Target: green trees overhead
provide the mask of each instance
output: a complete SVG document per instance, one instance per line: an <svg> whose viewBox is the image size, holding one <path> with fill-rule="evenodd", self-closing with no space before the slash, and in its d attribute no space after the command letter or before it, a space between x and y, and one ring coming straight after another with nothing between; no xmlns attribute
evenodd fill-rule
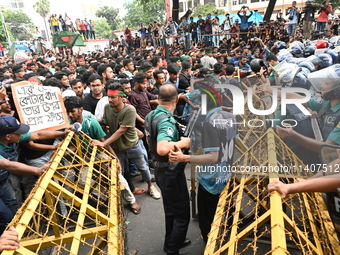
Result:
<svg viewBox="0 0 340 255"><path fill-rule="evenodd" d="M96 39L107 39L112 38L113 32L110 27L105 18L100 20L93 20L92 22L94 23L95 29Z"/></svg>
<svg viewBox="0 0 340 255"><path fill-rule="evenodd" d="M119 29L119 23L120 21L118 17L119 11L119 10L120 9L107 6L103 6L96 12L96 16L100 18L105 18L111 29L111 30L115 30Z"/></svg>
<svg viewBox="0 0 340 255"><path fill-rule="evenodd" d="M157 3L154 4L146 7L147 8L143 8L143 6L139 5L138 4L137 0L136 0L131 3L126 3L125 2L124 7L127 11L127 13L123 19L124 23L125 26L129 26L129 28L135 28L139 27L141 22L145 25L147 25L147 23L152 23L155 21L163 21L164 23L165 17L165 2L162 0L157 0Z"/></svg>
<svg viewBox="0 0 340 255"><path fill-rule="evenodd" d="M30 40L32 36L32 34L34 30L34 25L32 21L25 13L21 12L16 12L9 10L7 10L3 12L3 15L8 28L12 33L15 39L18 40Z"/></svg>
<svg viewBox="0 0 340 255"><path fill-rule="evenodd" d="M215 15L213 14L217 11L219 15L221 15L225 14L225 11L221 9L217 9L216 4L214 3L210 3L208 4L203 5L199 4L195 9L191 16L196 17L199 15L206 16L207 16L208 13L211 13L211 15Z"/></svg>

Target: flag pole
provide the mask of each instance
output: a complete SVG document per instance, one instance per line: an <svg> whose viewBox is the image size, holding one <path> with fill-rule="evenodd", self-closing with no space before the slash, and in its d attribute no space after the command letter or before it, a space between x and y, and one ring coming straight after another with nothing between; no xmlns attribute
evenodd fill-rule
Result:
<svg viewBox="0 0 340 255"><path fill-rule="evenodd" d="M2 22L6 37L7 41L8 41L9 47L11 47L11 43L12 44L9 36L7 28L3 15L3 10L0 10L0 13Z"/></svg>

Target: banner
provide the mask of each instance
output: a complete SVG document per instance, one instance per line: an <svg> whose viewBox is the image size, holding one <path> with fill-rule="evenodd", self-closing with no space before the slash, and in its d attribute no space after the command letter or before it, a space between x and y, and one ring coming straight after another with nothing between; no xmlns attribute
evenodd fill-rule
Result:
<svg viewBox="0 0 340 255"><path fill-rule="evenodd" d="M55 87L36 85L34 85L27 81L23 81L12 85L13 99L21 122L30 126L30 130L31 132L39 130L56 130L68 127L70 125L68 119L61 94L60 89Z"/></svg>

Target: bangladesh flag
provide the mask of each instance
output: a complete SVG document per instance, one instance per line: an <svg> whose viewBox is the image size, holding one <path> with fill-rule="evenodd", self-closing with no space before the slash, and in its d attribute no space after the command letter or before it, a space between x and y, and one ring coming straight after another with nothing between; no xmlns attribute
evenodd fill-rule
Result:
<svg viewBox="0 0 340 255"><path fill-rule="evenodd" d="M11 47L9 51L10 56L13 58L16 51L15 48L15 43L13 42L11 42Z"/></svg>
<svg viewBox="0 0 340 255"><path fill-rule="evenodd" d="M42 42L38 43L37 47L37 51L41 54L44 55L46 53L46 49L42 43L40 43Z"/></svg>
<svg viewBox="0 0 340 255"><path fill-rule="evenodd" d="M53 42L55 47L70 47L77 46L84 47L86 46L83 41L80 35L76 33L65 31L61 31L60 33L53 36Z"/></svg>

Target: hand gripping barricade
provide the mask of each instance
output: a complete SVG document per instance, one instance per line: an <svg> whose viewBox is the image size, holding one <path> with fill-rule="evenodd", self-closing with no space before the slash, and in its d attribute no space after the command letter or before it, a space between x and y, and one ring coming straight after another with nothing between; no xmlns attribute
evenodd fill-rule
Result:
<svg viewBox="0 0 340 255"><path fill-rule="evenodd" d="M275 180L280 180L285 183L295 182L297 178L308 178L313 174L312 169L308 169L281 140L275 133L274 129L269 129L262 137L244 152L242 156L233 163L233 174L221 194L209 235L204 255L262 254L266 255L297 254L310 254L319 255L340 254L340 245L327 209L322 200L320 193L301 193L291 194L283 199L276 191L268 195L267 184Z"/></svg>
<svg viewBox="0 0 340 255"><path fill-rule="evenodd" d="M105 149L90 145L91 138L82 132L78 133L70 132L66 138L60 143L52 158L52 162L49 168L38 180L32 191L17 213L8 227L14 226L19 235L21 247L14 251L2 251L2 255L19 254L50 254L54 253L63 254L93 254L124 255L124 235L125 231L121 200L121 190L116 165L118 160ZM70 148L77 148L76 152Z"/></svg>

